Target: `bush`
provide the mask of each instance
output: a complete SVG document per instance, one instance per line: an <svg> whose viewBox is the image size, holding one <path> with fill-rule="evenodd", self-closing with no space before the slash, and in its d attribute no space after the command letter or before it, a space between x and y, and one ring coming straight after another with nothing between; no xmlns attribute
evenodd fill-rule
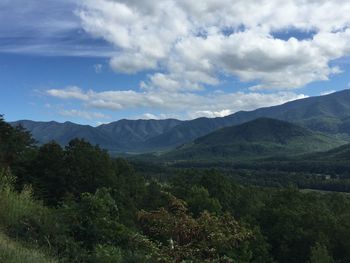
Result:
<svg viewBox="0 0 350 263"><path fill-rule="evenodd" d="M34 200L31 186L25 186L21 192L16 192L13 187L15 179L9 171L2 171L0 174L0 228L11 237L22 238L26 241L36 244L41 244L50 245L50 240L54 234L50 232L54 225L53 220L52 213L49 209L45 207L39 202Z"/></svg>
<svg viewBox="0 0 350 263"><path fill-rule="evenodd" d="M18 243L11 240L1 233L0 234L0 262L13 263L53 263L57 262L57 261L46 256L45 254L38 250L32 249L27 248Z"/></svg>
<svg viewBox="0 0 350 263"><path fill-rule="evenodd" d="M118 248L113 246L103 245L97 245L95 249L94 254L95 254L93 260L90 262L97 263L121 263L123 258L121 250Z"/></svg>

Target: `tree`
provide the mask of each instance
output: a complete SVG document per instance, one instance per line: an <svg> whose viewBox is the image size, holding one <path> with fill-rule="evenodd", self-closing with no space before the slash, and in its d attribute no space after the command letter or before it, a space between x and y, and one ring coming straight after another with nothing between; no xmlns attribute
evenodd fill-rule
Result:
<svg viewBox="0 0 350 263"><path fill-rule="evenodd" d="M275 192L264 208L258 221L261 225L262 233L267 236L272 248L273 257L280 262L288 262L292 263L305 262L309 259L310 248L315 242L326 237L331 238L334 234L336 220L318 196L313 194L303 194L296 189L290 188Z"/></svg>
<svg viewBox="0 0 350 263"><path fill-rule="evenodd" d="M329 255L327 248L323 245L317 242L311 249L310 258L309 263L334 263L334 262L333 258Z"/></svg>
<svg viewBox="0 0 350 263"><path fill-rule="evenodd" d="M163 206L168 202L166 193L163 192L161 184L154 180L152 180L146 187L146 191L144 196L143 199L142 207L146 210L153 210L158 209Z"/></svg>
<svg viewBox="0 0 350 263"><path fill-rule="evenodd" d="M68 186L67 178L68 170L66 166L65 159L65 153L59 144L55 142L50 142L40 147L37 154L35 158L30 165L29 172L31 176L31 181L35 189L36 194L41 198L47 203L51 205L55 205L62 199L67 192Z"/></svg>
<svg viewBox="0 0 350 263"><path fill-rule="evenodd" d="M84 249L91 252L99 245L107 244L113 246L117 246L126 243L128 233L127 232L124 226L119 223L119 215L118 208L108 189L104 188L99 188L94 194L88 193L83 193L80 198L80 200L75 200L69 199L64 201L62 206L59 210L59 214L61 218L61 223L66 232L67 236L72 236L76 243L81 244Z"/></svg>
<svg viewBox="0 0 350 263"><path fill-rule="evenodd" d="M65 159L65 164L68 170L67 181L68 179L68 191L78 196L85 192L94 193L98 187L115 187L117 183L114 168L113 161L105 150L101 150L98 146L94 146L82 139L75 139L70 142L65 151L66 156Z"/></svg>
<svg viewBox="0 0 350 263"><path fill-rule="evenodd" d="M219 201L215 198L211 198L209 195L208 190L203 187L200 187L194 186L191 190L190 198L187 201L190 211L194 213L195 216L197 216L204 211L208 211L208 212L216 214L220 213L222 208Z"/></svg>
<svg viewBox="0 0 350 263"><path fill-rule="evenodd" d="M139 221L144 234L154 240L160 242L161 253L165 258L170 257L172 262L181 262L187 260L191 260L194 262L213 262L228 259L221 262L232 262L232 260L238 260L238 262L249 262L243 259L250 259L251 253L245 250L244 241L248 240L251 236L250 231L241 226L233 217L228 214L220 216L213 215L207 212L202 213L197 219L188 214L186 203L181 200L169 195L169 203L167 207L151 212L139 211Z"/></svg>
<svg viewBox="0 0 350 263"><path fill-rule="evenodd" d="M12 126L4 121L3 115L0 115L0 165L13 168L21 162L28 152L28 151L34 147L35 140L31 136L29 132L28 132L21 126L12 127Z"/></svg>

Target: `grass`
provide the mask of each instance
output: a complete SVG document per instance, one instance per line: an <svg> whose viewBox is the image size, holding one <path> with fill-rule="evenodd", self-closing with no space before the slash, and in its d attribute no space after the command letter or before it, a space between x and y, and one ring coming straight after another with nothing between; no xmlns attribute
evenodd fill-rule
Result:
<svg viewBox="0 0 350 263"><path fill-rule="evenodd" d="M14 191L13 186L15 179L10 173L0 169L0 262L13 263L43 263L58 262L50 258L41 251L37 249L37 246L33 247L33 244L36 244L35 240L28 240L28 233L31 229L32 224L43 227L48 213L48 209L44 207L41 203L34 200L32 196L32 191L31 187L26 187L20 192ZM21 242L17 241L19 240L18 236L21 236ZM23 244L31 244L31 246L26 246Z"/></svg>
<svg viewBox="0 0 350 263"><path fill-rule="evenodd" d="M0 262L13 263L54 263L58 261L52 259L47 256L42 252L34 249L28 248L22 245L21 244L10 239L7 236L0 232Z"/></svg>

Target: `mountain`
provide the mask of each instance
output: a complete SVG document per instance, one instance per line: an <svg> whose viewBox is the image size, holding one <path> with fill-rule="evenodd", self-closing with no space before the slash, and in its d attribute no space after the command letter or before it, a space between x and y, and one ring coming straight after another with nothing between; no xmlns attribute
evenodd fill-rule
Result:
<svg viewBox="0 0 350 263"><path fill-rule="evenodd" d="M20 121L12 124L15 125L20 124L33 133L34 138L42 144L50 140L55 140L64 145L71 139L75 137L84 138L94 144L98 144L102 147L114 152L134 152L136 153L168 150L190 142L200 137L222 128L243 123L262 117L272 118L294 123L314 131L326 133L336 137L339 137L350 141L350 90L342 90L328 95L306 98L271 107L262 108L252 111L241 111L231 115L221 118L201 118L185 121L181 121L173 119L163 120L122 120L94 128L94 127L69 123Z"/></svg>
<svg viewBox="0 0 350 263"><path fill-rule="evenodd" d="M151 142L164 142L163 147L168 148L185 143L189 142L199 137L209 133L217 129L228 126L240 124L249 121L262 117L267 117L292 122L315 131L322 132L334 135L340 136L345 139L350 139L350 89L341 91L326 95L306 98L293 101L277 106L262 108L251 111L241 111L222 118L207 119L203 118L190 121L184 122L157 138L153 138ZM202 129L203 125L206 128Z"/></svg>
<svg viewBox="0 0 350 263"><path fill-rule="evenodd" d="M273 156L285 156L327 150L344 144L345 142L323 134L315 132L291 123L274 119L266 118L260 118L235 126L224 128L197 139L193 143L187 144L168 153L164 154L165 159L176 160L238 160L250 158L259 158Z"/></svg>
<svg viewBox="0 0 350 263"><path fill-rule="evenodd" d="M96 130L105 135L111 138L111 142L115 143L117 147L113 149L117 151L119 147L126 149L130 151L141 150L144 148L143 144L149 139L156 137L170 130L181 123L181 121L175 119L159 120L128 120L124 119L119 121L108 124L102 125L96 128Z"/></svg>
<svg viewBox="0 0 350 263"><path fill-rule="evenodd" d="M144 149L143 143L148 139L164 133L178 125L181 121L175 119L159 120L122 120L106 124L97 127L93 127L88 125L83 125L75 124L70 122L60 123L52 121L50 122L39 122L24 120L11 123L13 126L21 125L32 133L33 137L40 143L45 143L54 140L63 145L67 145L69 141L75 138L83 138L93 144L98 144L103 148L107 149L112 152L133 151L143 151Z"/></svg>
<svg viewBox="0 0 350 263"><path fill-rule="evenodd" d="M192 120L183 122L171 129L163 133L158 136L150 138L145 143L146 148L160 149L169 149L191 141L197 138L207 134L218 129L232 125L232 121L227 118L200 118Z"/></svg>
<svg viewBox="0 0 350 263"><path fill-rule="evenodd" d="M340 146L324 152L314 153L303 156L303 159L306 160L314 162L321 162L336 163L340 162L341 163L346 163L348 164L350 160L350 144L347 144Z"/></svg>
<svg viewBox="0 0 350 263"><path fill-rule="evenodd" d="M101 132L97 129L88 125L81 125L69 122L59 123L54 121L48 122L38 122L25 120L10 123L15 126L21 125L29 131L30 131L33 137L40 143L46 143L50 141L54 140L62 145L66 145L74 138L83 138L93 144L98 144L102 147L108 148L112 138L107 134Z"/></svg>
<svg viewBox="0 0 350 263"><path fill-rule="evenodd" d="M326 95L306 98L271 107L263 108L248 112L241 112L228 116L233 122L240 122L240 123L260 117L268 117L287 121L299 124L310 129L317 131L325 132L333 134L340 133L345 133L350 134L350 90L345 90Z"/></svg>

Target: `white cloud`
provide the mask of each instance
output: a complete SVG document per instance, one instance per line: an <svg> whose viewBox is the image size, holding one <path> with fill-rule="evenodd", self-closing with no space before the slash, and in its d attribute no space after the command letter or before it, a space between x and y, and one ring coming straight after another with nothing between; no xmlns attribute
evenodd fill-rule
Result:
<svg viewBox="0 0 350 263"><path fill-rule="evenodd" d="M158 119L158 116L155 115L150 113L146 113L142 115L142 119Z"/></svg>
<svg viewBox="0 0 350 263"><path fill-rule="evenodd" d="M326 90L328 91L324 91L320 93L321 96L326 95L328 95L337 91L333 90Z"/></svg>
<svg viewBox="0 0 350 263"><path fill-rule="evenodd" d="M70 110L63 110L63 109L59 111L59 114L66 117L76 117L85 119L89 120L100 119L110 119L110 116L97 112L91 112L78 110L74 109Z"/></svg>
<svg viewBox="0 0 350 263"><path fill-rule="evenodd" d="M182 116L171 114L166 114L162 113L158 114L148 113L144 113L144 114L137 116L135 116L131 119L140 119L149 120L156 119L154 120L168 119L172 118L181 119L182 117Z"/></svg>
<svg viewBox="0 0 350 263"><path fill-rule="evenodd" d="M206 110L202 111L197 111L191 114L190 116L193 118L206 117L211 118L220 117L224 117L229 115L233 113L231 110L227 109L219 111L210 111Z"/></svg>
<svg viewBox="0 0 350 263"><path fill-rule="evenodd" d="M84 94L82 90L78 87L74 86L70 86L65 89L51 89L47 91L46 91L48 95L52 95L51 96L63 99L71 99L88 100L89 98L90 97L86 94Z"/></svg>
<svg viewBox="0 0 350 263"><path fill-rule="evenodd" d="M151 118L178 117L180 114L184 118L194 118L202 116L213 117L218 117L227 115L240 110L252 110L261 107L276 105L289 101L306 97L305 95L291 92L280 92L268 94L264 94L253 92L248 93L238 92L227 93L215 92L204 95L200 95L195 93L185 92L178 93L169 91L148 91L142 92L130 91L112 91L96 92L91 90L87 91L77 88L72 93L72 88L57 90L48 90L47 94L53 97L59 98L80 100L85 107L109 110L119 110L142 109L146 111L154 111L163 112L165 115L154 115L147 114L142 117Z"/></svg>
<svg viewBox="0 0 350 263"><path fill-rule="evenodd" d="M96 38L103 38L115 47L116 54L111 57L110 64L115 71L126 73L134 73L146 70L156 71L143 83L143 87L148 89L195 90L203 89L204 85L216 85L220 82L219 73L237 77L244 81L253 81L258 83L252 90L271 89L289 89L298 88L315 81L328 80L330 76L341 72L340 68L329 66L332 60L350 55L350 2L345 0L321 0L315 1L293 0L248 0L205 0L201 1L173 0L156 1L152 0L139 1L131 0L103 0L99 1L83 0L82 8L77 12L81 20L84 30ZM300 40L293 38L282 40L274 37L274 32L283 32L291 29L305 33L313 31L314 35Z"/></svg>
<svg viewBox="0 0 350 263"><path fill-rule="evenodd" d="M101 64L95 64L94 67L94 69L97 74L101 73L103 69L103 65Z"/></svg>
<svg viewBox="0 0 350 263"><path fill-rule="evenodd" d="M100 126L105 124L109 124L111 122L106 121L106 122L101 121L97 121L96 124L96 126Z"/></svg>
<svg viewBox="0 0 350 263"><path fill-rule="evenodd" d="M76 14L80 20L82 28L95 39L103 39L112 46L112 50L104 49L98 52L110 58L109 65L114 71L129 74L147 71L147 77L141 81L139 89L131 90L112 90L100 92L92 90L84 90L77 87L69 87L65 89L49 89L46 94L57 98L78 100L85 107L104 110L121 111L131 109L142 109L144 118L159 118L175 116L186 118L223 116L241 110L251 110L259 107L276 105L306 96L292 91L315 81L328 81L333 74L339 74L343 71L333 62L350 55L350 2L346 0L234 0L207 0L199 1L177 0L143 0L82 0ZM244 82L253 83L247 93L237 92L235 84L230 91L215 92L220 86L223 76L227 79L237 78ZM263 93L262 90L273 90L275 93ZM278 33L286 36L278 38Z"/></svg>

